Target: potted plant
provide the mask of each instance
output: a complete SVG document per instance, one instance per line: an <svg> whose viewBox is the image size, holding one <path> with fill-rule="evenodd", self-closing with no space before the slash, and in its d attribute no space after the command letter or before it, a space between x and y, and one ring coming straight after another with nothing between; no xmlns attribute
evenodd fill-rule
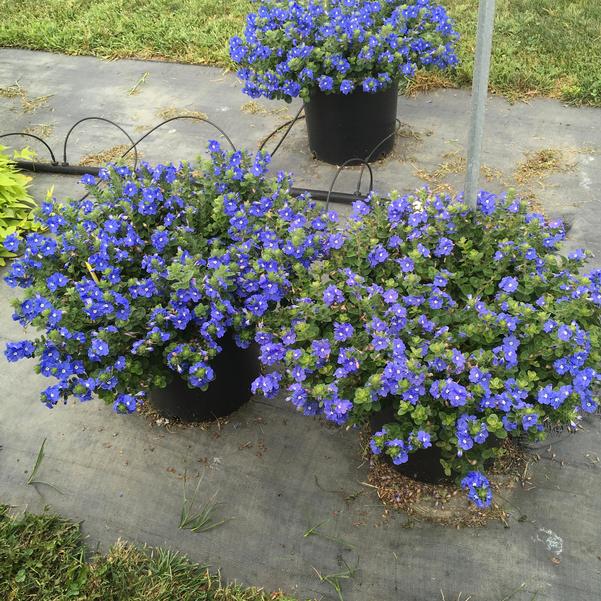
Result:
<svg viewBox="0 0 601 601"><path fill-rule="evenodd" d="M118 412L132 412L148 394L155 407L166 416L196 421L225 415L249 399L251 382L259 375L256 351L251 345L257 320L288 292L291 280L328 247L334 218L326 219L304 198L292 198L288 176L265 177L269 156L222 151L216 142L210 143L210 157L195 168L186 164L151 167L145 163L134 173L126 166L111 166L101 170L97 179L90 175L83 176L90 196L80 201L42 203L36 219L49 230L48 235L33 233L22 239L12 235L6 243L23 257L13 263L5 281L25 289L24 296L15 302L15 320L42 331L38 338L7 344L6 355L10 361L35 356L40 374L58 379L41 394L48 408L73 396L85 402L94 394L112 403Z"/></svg>
<svg viewBox="0 0 601 601"><path fill-rule="evenodd" d="M561 223L548 223L539 215L527 214L524 205L508 197L480 193L477 210L470 210L460 199L441 198L423 190L413 195L355 201L343 245L327 259L311 266L306 278L294 283L292 302L265 315L258 333L263 359L283 359L284 370L275 374L271 395L283 386L290 402L307 415L321 414L338 425L371 423L371 452L385 457L407 473L431 480L454 475L478 507L488 506L491 495L484 464L502 452L497 444L508 436L522 435L537 440L544 438L547 425L565 424L574 429L582 415L598 407L592 391L601 378L601 269L579 276L586 254L578 250L563 258L556 249L565 236Z"/></svg>
<svg viewBox="0 0 601 601"><path fill-rule="evenodd" d="M419 67L446 69L458 63L454 47L457 35L443 7L428 0L417 0L407 3L354 0L310 1L306 3L290 2L286 0L260 0L254 12L248 15L243 37L234 36L230 41L230 56L240 67L238 75L245 83L243 91L251 97L279 98L288 101L300 95L304 102L310 149L318 159L340 165L353 159L378 160L393 149L399 83L410 79Z"/></svg>

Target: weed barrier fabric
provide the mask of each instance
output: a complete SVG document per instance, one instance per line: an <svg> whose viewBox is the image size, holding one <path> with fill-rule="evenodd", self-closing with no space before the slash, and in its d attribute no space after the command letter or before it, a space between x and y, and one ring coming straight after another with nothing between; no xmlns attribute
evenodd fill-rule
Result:
<svg viewBox="0 0 601 601"><path fill-rule="evenodd" d="M91 548L99 541L105 549L119 537L138 543L166 546L222 569L224 578L274 589L281 587L301 598L336 594L331 585L317 577L341 573L358 565L354 578L339 580L345 599L435 599L440 590L454 600L460 591L477 599L500 599L525 582L523 600L540 590L541 599L593 600L601 584L598 563L601 509L597 500L600 491L599 464L596 458L601 440L601 419L591 416L580 435L564 437L551 445L535 449L542 459L529 467L535 489L504 491L501 503L509 513L508 528L495 521L485 527L456 529L407 519L403 514L386 513L374 490L362 484L367 481L367 466L361 461L358 432L338 430L297 414L282 402L252 401L225 424L199 427L154 424L147 416L122 417L96 402L48 411L34 403L35 386L41 390L41 378L31 378L26 366L19 363L2 378L2 472L0 496L4 502L40 510L47 504L63 515L84 521L83 528ZM230 520L211 531L197 534L178 528L185 479L189 497L201 474L205 475L198 493L198 507L218 490L214 520ZM57 486L63 495L45 485L26 486L27 476L44 436L48 438L37 478Z"/></svg>
<svg viewBox="0 0 601 601"><path fill-rule="evenodd" d="M254 399L222 425L182 427L141 416L119 416L98 401L47 410L37 399L47 380L34 375L27 361L1 364L0 382L0 501L39 512L47 505L63 515L81 521L91 549L98 543L106 550L119 536L135 543L165 546L222 570L222 577L306 597L337 599L336 573L344 601L424 601L472 597L472 601L529 601L533 598L555 601L593 601L601 590L601 418L590 415L577 436L562 436L530 452L541 457L529 466L533 489L513 488L497 499L509 513L506 524L491 521L486 527L457 529L411 520L399 513L386 513L373 488L364 485L369 475L360 452L359 431L338 429L298 414L280 398L270 402ZM136 61L103 62L96 59L0 49L0 86L18 79L33 97L51 94L48 107L31 114L20 112L14 99L0 98L0 121L9 132L52 122L57 141L74 121L89 114L102 114L130 129L158 123L157 113L171 107L205 112L228 132L236 145L254 148L281 121L277 114L249 115L239 109L246 102L234 77L209 68ZM526 152L551 146L573 156L574 168L546 175L530 189L549 215L570 219L567 248L588 247L601 257L599 197L601 174L593 148L601 148L601 110L565 108L547 99L512 106L495 97L489 103L483 163L499 170L509 182ZM425 183L417 174L436 174L431 186L462 185L463 175L439 166L451 162L447 153L463 149L469 92L448 90L414 98L399 98L398 117L406 126L390 158L376 165L376 188L384 192L396 188L407 191ZM335 171L310 159L303 127L295 128L274 159L273 169L293 169L296 184L326 190ZM195 158L205 144L205 131L193 125L169 129L140 149L144 159L153 162ZM192 493L201 474L205 473L197 499L206 502L217 490L215 518L229 521L206 533L178 529L185 477ZM93 126L74 135L72 161L122 143L119 132ZM51 184L57 197L82 193L75 178L35 173L32 188L40 199ZM3 342L23 338L21 328L11 320L9 304L17 292L1 283L0 336ZM45 437L45 456L35 478L59 487L63 494L43 484L25 484ZM354 190L359 167L341 174L339 190ZM150 73L134 97L127 93L144 72ZM508 186L502 182L482 180L493 191ZM264 103L267 111L283 105Z"/></svg>

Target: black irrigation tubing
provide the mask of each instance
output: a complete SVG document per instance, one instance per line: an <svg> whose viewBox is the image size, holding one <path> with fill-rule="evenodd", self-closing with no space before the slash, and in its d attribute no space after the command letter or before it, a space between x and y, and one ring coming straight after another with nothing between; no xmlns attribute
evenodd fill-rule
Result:
<svg viewBox="0 0 601 601"><path fill-rule="evenodd" d="M284 123L279 126L268 135L262 142L259 148L259 152L263 151L263 149L267 142L277 133L287 126L288 127L282 136L274 149L270 154L273 157L281 145L288 135L294 125L299 121L306 118L305 116L300 114L304 111L304 105L302 105L294 118Z"/></svg>
<svg viewBox="0 0 601 601"><path fill-rule="evenodd" d="M123 153L122 158L126 156L132 149L135 151L137 157L137 152L136 148L138 144L161 127L170 122L180 119L192 119L207 123L216 129L222 134L229 144L234 152L237 150L235 146L230 138L223 129L213 122L206 118L193 115L180 115L168 119L160 123L147 132L139 139L135 143L130 139L132 146Z"/></svg>
<svg viewBox="0 0 601 601"><path fill-rule="evenodd" d="M388 135L375 146L365 160L368 162L372 157L377 150L387 141L392 137L396 135L400 130L402 124L400 120L396 117L396 126L394 132ZM358 191L361 185L364 169L366 163L363 163L361 169L357 189Z"/></svg>
<svg viewBox="0 0 601 601"><path fill-rule="evenodd" d="M295 188L291 188L291 194L298 196L305 193L309 193L314 200L323 201L326 203L325 210L327 212L331 200L345 204L350 204L358 198L366 198L360 192L360 188L362 180L362 176L365 166L369 169L370 176L369 193L373 188L373 172L371 167L368 162L373 155L381 145L385 143L391 136L396 134L400 126L400 122L397 118L399 125L393 133L385 137L370 153L366 159L354 158L347 160L338 168L328 191L303 189ZM333 188L340 172L351 163L361 163L362 167L355 194L338 192L334 192ZM306 117L300 114L305 110L302 104L294 118L280 125L267 136L262 142L259 148L259 152L261 152L269 140L278 132L287 127L286 130L270 154L273 157L290 132L293 126L299 121Z"/></svg>
<svg viewBox="0 0 601 601"><path fill-rule="evenodd" d="M20 160L13 161L19 169L36 172L54 173L68 175L81 175L88 174L97 175L100 170L100 167L89 167L77 165L67 165L56 163L46 163L34 161Z"/></svg>
<svg viewBox="0 0 601 601"><path fill-rule="evenodd" d="M94 166L70 165L67 159L67 148L70 137L75 128L84 122L93 120L105 122L119 129L130 141L131 145L120 157L123 158L134 150L134 170L137 166L138 158L137 146L145 139L158 129L168 123L180 119L190 119L208 123L222 134L229 144L233 151L237 150L231 139L223 129L209 119L193 115L180 115L168 119L160 123L147 132L135 142L125 129L107 118L94 116L82 118L73 125L66 134L63 145L63 163L59 164L51 147L42 138L35 135L22 132L17 132L0 135L0 139L11 136L26 136L35 139L43 144L47 149L51 158L51 164L41 162L20 160L15 162L19 168L36 172L60 173L70 175L99 174L101 167ZM294 196L298 196L309 193L314 200L325 201L327 211L331 201L350 204L358 198L364 198L360 191L362 175L366 165L370 174L369 192L373 189L373 171L367 161L384 142L389 139L390 134L376 146L367 159L355 158L349 160L339 167L328 191L293 187L290 191ZM341 171L351 163L363 163L357 189L354 194L334 191L333 188ZM273 156L287 137L294 124L306 117L302 113L305 106L301 106L294 118L279 126L264 139L258 151L262 151L266 143L277 133L286 127L287 128L271 154ZM80 200L85 199L90 193L86 193Z"/></svg>
<svg viewBox="0 0 601 601"><path fill-rule="evenodd" d="M51 157L52 165L58 165L56 158L52 149L42 138L33 134L22 132L14 132L0 135L0 139L11 136L17 136L30 137L35 139L43 144L47 149ZM31 161L23 161L27 162L31 163ZM18 163L22 161L18 161Z"/></svg>
<svg viewBox="0 0 601 601"><path fill-rule="evenodd" d="M340 166L328 191L327 195L323 196L323 191L316 190L312 190L312 195L316 200L326 200L326 212L328 208L330 200L333 195L339 197L340 202L350 203L358 197L363 197L360 192L364 172L366 165L370 173L370 181L369 192L373 191L373 172L369 164L370 160L382 145L397 134L401 126L401 122L397 117L395 130L380 141L364 159L356 158L350 159L346 161ZM357 186L355 194L333 193L333 186L340 172L345 166L349 166L352 163L361 163L362 165L359 175ZM284 133L271 153L273 157L290 132L293 126L300 120L305 118L305 115L300 116L304 109L303 104L298 111L294 118L280 125L267 136L262 142L259 148L259 152L261 152L269 140L278 132L287 127ZM344 195L344 200L340 199Z"/></svg>
<svg viewBox="0 0 601 601"><path fill-rule="evenodd" d="M290 194L296 197L305 194L309 194L313 200L325 202L330 196L330 201L342 204L351 204L358 199L364 199L366 196L362 194L357 194L333 191L329 192L330 191L305 188L300 188L292 187L290 190Z"/></svg>
<svg viewBox="0 0 601 601"><path fill-rule="evenodd" d="M155 126L135 142L133 140L120 126L114 124L126 134L132 144L121 156L122 159L130 153L133 149L134 153L134 171L137 165L138 157L137 145L161 127L170 122L181 119L190 119L208 123L216 129L223 135L230 145L234 152L237 150L235 146L227 134L218 125L206 118L193 115L180 115L165 120ZM96 176L100 171L100 167L90 167L85 169L85 173L89 173ZM89 192L79 199L79 203L89 195ZM70 134L73 128L70 129ZM113 123L107 120L105 121Z"/></svg>
<svg viewBox="0 0 601 601"><path fill-rule="evenodd" d="M63 163L65 166L69 165L67 158L67 146L69 138L74 129L84 122L94 120L101 121L112 125L121 131L128 139L134 149L134 171L137 167L138 159L138 153L133 140L129 133L119 125L109 119L102 117L92 116L83 118L78 121L70 128L65 137L63 147ZM129 152L130 148L127 152ZM125 154L121 156L125 156Z"/></svg>
<svg viewBox="0 0 601 601"><path fill-rule="evenodd" d="M346 161L341 165L339 166L337 171L333 179L327 194L325 208L325 212L327 212L329 208L330 200L334 186L338 177L343 169L351 163L359 162L366 166L367 166L370 175L369 192L371 192L373 188L373 171L367 159L355 158L351 158ZM360 190L358 186L355 196L360 196ZM359 183L360 186L360 180Z"/></svg>

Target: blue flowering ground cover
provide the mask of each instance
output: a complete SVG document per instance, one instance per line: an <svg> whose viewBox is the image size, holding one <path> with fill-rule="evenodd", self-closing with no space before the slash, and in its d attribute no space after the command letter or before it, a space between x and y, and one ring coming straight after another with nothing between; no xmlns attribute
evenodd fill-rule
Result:
<svg viewBox="0 0 601 601"><path fill-rule="evenodd" d="M504 452L493 441L500 442L509 436L524 436L534 441L544 439L547 427L563 424L575 430L583 414L594 412L598 407L593 391L601 379L601 269L580 275L587 254L579 249L564 257L558 251L565 234L562 224L527 212L523 203L509 197L480 193L477 210L470 210L461 200L433 195L424 190L413 195L370 198L355 202L345 243L326 260L314 263L296 290L298 299L267 314L256 339L261 343L263 363L269 368L283 361L286 370L265 376L258 386L269 397L283 387L290 402L306 415L321 415L338 425L364 424L370 416L392 405L394 419L370 437L371 452L389 457L395 465L411 461L411 453L437 444L447 476L454 475L476 505L484 508L492 502L489 483L484 473L484 462Z"/></svg>
<svg viewBox="0 0 601 601"><path fill-rule="evenodd" d="M97 179L89 174L82 179L90 191L87 198L62 204L54 200L43 203L36 217L49 233L7 237L6 248L23 256L12 264L5 280L12 287L24 288L26 295L15 303L14 320L44 332L38 339L9 343L5 352L9 362L35 356L40 374L59 380L43 391L42 400L50 408L72 396L88 402L94 394L113 404L117 411L132 413L152 387L164 388L175 375L185 378L190 386L205 389L214 377L210 361L220 350L219 341L227 330L233 333L239 345L245 348L254 338L254 326L262 315L289 292L292 278L333 246L341 245L342 234L330 233L337 217L335 213L323 215L308 198L294 198L289 194L290 180L285 174L266 179L268 154L224 153L216 142L210 143L210 158L195 169L189 165L143 165L135 173L123 166L103 168Z"/></svg>
<svg viewBox="0 0 601 601"><path fill-rule="evenodd" d="M313 90L347 95L358 89L368 93L375 93L399 82L411 80L418 68L444 69L458 64L455 47L458 35L444 8L430 0L419 0L405 4L390 1L334 0L326 4L312 0L306 3L267 0L259 2L247 17L243 37L235 36L230 39L230 56L239 66L238 75L245 83L243 91L251 97L281 98L287 100L299 96L307 101Z"/></svg>
<svg viewBox="0 0 601 601"><path fill-rule="evenodd" d="M284 389L288 400L305 415L321 415L337 425L362 426L376 412L392 406L394 419L371 436L370 450L400 465L411 460L411 453L437 445L446 475L455 477L478 507L489 506L492 497L483 465L503 451L489 442L519 435L541 441L548 426L563 424L575 430L582 415L598 408L594 393L599 381L600 347L601 269L581 276L587 253L577 250L564 257L558 251L565 234L562 224L527 212L524 205L511 197L480 193L476 211L468 208L461 199L435 195L423 190L410 195L371 196L355 202L349 221L341 226L336 211L322 212L308 196L291 197L289 176L267 177L268 155L223 151L212 141L209 160L193 165L143 165L135 172L124 166L109 166L96 177L84 176L90 195L78 201L42 203L36 218L49 232L8 237L6 249L21 254L5 278L10 286L24 288L24 296L15 303L14 320L41 333L37 338L8 343L5 353L9 361L35 357L40 374L58 380L41 394L48 408L72 396L84 402L97 395L120 412L133 412L151 387L165 387L172 377L184 377L191 387L205 389L214 377L210 362L220 351L219 340L229 329L242 347L256 340L265 372L252 384L252 392L271 397Z"/></svg>

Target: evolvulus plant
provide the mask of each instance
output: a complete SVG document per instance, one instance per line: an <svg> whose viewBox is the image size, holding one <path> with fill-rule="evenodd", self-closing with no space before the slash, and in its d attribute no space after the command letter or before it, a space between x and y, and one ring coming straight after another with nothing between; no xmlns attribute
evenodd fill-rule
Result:
<svg viewBox="0 0 601 601"><path fill-rule="evenodd" d="M238 75L245 83L243 91L254 98L261 96L288 100L299 96L308 101L312 90L348 95L357 89L372 93L386 89L398 81L412 78L416 70L423 67L443 69L456 65L455 42L458 36L444 8L428 0L401 3L394 1L333 0L327 3L311 0L306 3L283 0L261 0L247 17L246 26L242 37L234 36L230 41L230 56L240 67Z"/></svg>
<svg viewBox="0 0 601 601"><path fill-rule="evenodd" d="M152 387L164 388L176 374L186 380L190 387L205 389L215 377L210 362L221 351L220 340L231 331L241 347L253 341L255 324L264 313L289 293L292 280L313 261L342 243L342 236L333 230L336 214L323 215L306 199L289 195L290 179L283 173L274 178L265 177L269 156L262 153L253 158L242 152L224 153L216 142L209 144L210 158L197 165L143 165L135 172L124 166L103 168L97 178L89 175L83 177L90 196L82 201L43 202L36 218L49 232L7 237L5 247L23 256L12 264L6 280L10 286L25 288L24 297L16 301L14 319L41 332L38 338L8 344L5 352L9 362L34 356L40 374L58 380L41 393L43 402L50 407L73 396L84 402L96 395L113 404L118 412L132 412Z"/></svg>
<svg viewBox="0 0 601 601"><path fill-rule="evenodd" d="M601 269L579 276L586 254L578 250L563 258L557 251L565 233L560 223L546 221L539 215L527 213L524 205L507 197L480 192L477 210L470 210L460 198L438 197L424 190L413 195L355 201L344 244L326 260L314 263L304 278L294 284L290 303L264 315L256 340L261 344L261 360L267 369L283 361L285 369L270 372L255 383L269 397L283 387L290 402L306 415L320 414L336 424L363 424L381 412L391 416L371 437L371 452L386 456L397 465L412 461L412 453L436 444L447 476L454 475L479 507L490 505L491 497L489 482L483 472L485 461L501 451L491 442L517 435L539 440L545 437L546 425L565 424L575 429L582 414L595 411L594 386L601 378Z"/></svg>
<svg viewBox="0 0 601 601"><path fill-rule="evenodd" d="M562 225L531 213L517 199L480 192L477 209L470 209L460 198L440 197L425 190L409 195L371 196L355 202L349 221L340 228L336 212L322 213L308 197L291 197L289 176L266 177L268 155L223 151L212 141L209 158L198 165L141 166L135 173L123 165L102 169L98 177L84 176L90 196L80 201L42 203L36 219L49 232L7 236L5 248L21 255L5 277L9 286L24 288L24 296L16 301L14 319L40 332L37 338L7 344L8 360L35 357L40 374L57 380L41 394L49 408L72 396L87 402L94 394L112 403L117 411L131 413L152 388L164 388L173 377L183 378L191 388L205 389L215 377L211 364L221 350L220 342L229 331L242 347L257 341L266 372L255 380L251 390L271 397L283 388L289 401L307 416L320 414L338 425L372 424L371 451L400 466L412 460L412 454L435 446L445 473L454 476L478 507L490 505L491 493L484 463L502 451L497 443L511 435L543 440L548 426L565 425L575 430L582 415L597 410L596 388L601 378L601 269L582 275L587 253L578 249L563 257L558 249L565 236Z"/></svg>

